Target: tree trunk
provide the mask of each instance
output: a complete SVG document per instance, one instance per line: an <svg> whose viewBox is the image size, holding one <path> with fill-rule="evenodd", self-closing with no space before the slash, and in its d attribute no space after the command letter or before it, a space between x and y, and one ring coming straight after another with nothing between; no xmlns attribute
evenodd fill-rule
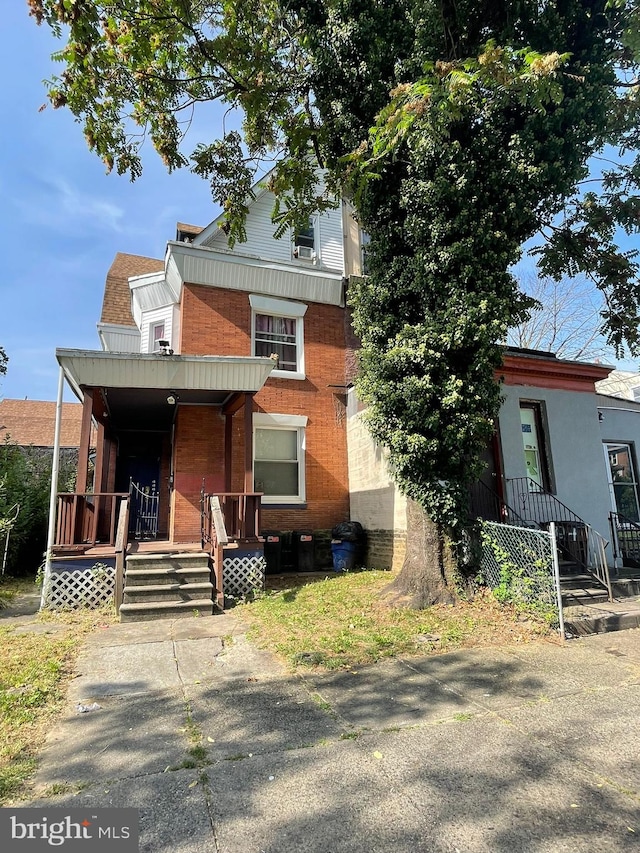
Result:
<svg viewBox="0 0 640 853"><path fill-rule="evenodd" d="M419 504L411 500L407 500L407 532L406 555L402 568L396 579L383 591L384 598L395 606L403 606L413 609L422 609L438 603L453 604L457 599L455 582L457 569L457 564L451 543L443 527L431 521Z"/></svg>

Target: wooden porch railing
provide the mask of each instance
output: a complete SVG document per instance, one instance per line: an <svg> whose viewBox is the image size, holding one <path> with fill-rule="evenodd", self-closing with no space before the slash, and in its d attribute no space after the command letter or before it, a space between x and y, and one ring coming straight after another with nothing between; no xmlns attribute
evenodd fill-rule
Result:
<svg viewBox="0 0 640 853"><path fill-rule="evenodd" d="M99 543L115 547L118 512L118 504L123 498L128 501L128 493L59 493L57 504L57 520L54 547L65 546L85 546L90 547Z"/></svg>
<svg viewBox="0 0 640 853"><path fill-rule="evenodd" d="M262 493L219 493L215 495L210 495L202 491L201 498L201 531L202 547L209 546L212 550L217 543L216 533L210 498L214 497L218 498L228 542L257 539L260 535L261 519L261 501Z"/></svg>
<svg viewBox="0 0 640 853"><path fill-rule="evenodd" d="M128 534L129 516L129 499L127 495L127 498L122 498L119 505L117 522L115 546L116 555L115 568L116 572L114 598L116 613L119 614L121 605L123 601L124 585L124 577Z"/></svg>

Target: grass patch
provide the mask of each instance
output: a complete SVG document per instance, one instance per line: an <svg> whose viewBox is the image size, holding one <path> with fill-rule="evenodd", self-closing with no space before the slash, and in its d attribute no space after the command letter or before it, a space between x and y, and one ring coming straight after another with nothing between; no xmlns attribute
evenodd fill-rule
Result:
<svg viewBox="0 0 640 853"><path fill-rule="evenodd" d="M392 608L381 603L380 594L393 578L390 572L369 571L327 576L321 581L292 583L289 588L267 593L252 602L238 605L236 614L251 625L249 635L254 642L279 654L293 667L337 669L354 667L399 655L424 655L483 645L492 645L526 641L548 634L548 626L530 619L523 623L513 605L500 605L490 594L479 594L474 601L464 601L454 606L439 605L420 611Z"/></svg>
<svg viewBox="0 0 640 853"><path fill-rule="evenodd" d="M0 627L0 645L2 649L0 660L0 805L19 792L25 781L35 770L37 753L45 738L48 727L59 711L64 698L66 683L73 670L73 665L81 643L85 636L97 627L115 621L113 611L107 609L94 611L77 611L60 614L44 613L35 618L39 621L51 624L56 632L42 634L25 632L17 633L10 627Z"/></svg>

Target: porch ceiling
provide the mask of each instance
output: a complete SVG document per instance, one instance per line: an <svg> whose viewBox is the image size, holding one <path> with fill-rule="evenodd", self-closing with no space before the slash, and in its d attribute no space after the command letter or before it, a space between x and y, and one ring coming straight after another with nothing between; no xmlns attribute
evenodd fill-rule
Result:
<svg viewBox="0 0 640 853"><path fill-rule="evenodd" d="M83 389L102 388L105 408L113 426L141 429L166 429L171 423L177 406L168 404L167 399L171 392L177 396L177 404L221 405L237 392L254 393L261 389L275 364L271 358L216 356L171 356L59 349L55 353L70 386L79 399L83 400Z"/></svg>

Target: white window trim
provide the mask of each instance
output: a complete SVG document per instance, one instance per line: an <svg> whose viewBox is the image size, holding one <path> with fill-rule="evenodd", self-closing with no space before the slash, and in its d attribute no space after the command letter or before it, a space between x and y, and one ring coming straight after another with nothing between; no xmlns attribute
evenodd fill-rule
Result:
<svg viewBox="0 0 640 853"><path fill-rule="evenodd" d="M274 369L269 376L274 377L301 380L306 379L304 349L304 323L303 318L308 308L305 304L251 294L249 298L251 309L251 352L255 357L255 314L263 314L296 320L296 340L297 370L293 371Z"/></svg>
<svg viewBox="0 0 640 853"><path fill-rule="evenodd" d="M304 265L317 264L321 261L320 244L320 217L317 213L309 217L313 230L314 240L314 244L311 257L301 257L296 254L297 243L295 243L296 233L294 229L290 229L291 249L291 257L293 261Z"/></svg>
<svg viewBox="0 0 640 853"><path fill-rule="evenodd" d="M155 340L155 329L162 326L163 330L163 336L157 340L167 340L166 335L166 320L159 320L154 322L149 322L149 340L148 347L150 353L156 353L160 352L160 348L156 349L154 348Z"/></svg>
<svg viewBox="0 0 640 853"><path fill-rule="evenodd" d="M298 474L298 494L289 496L277 495L263 495L261 501L262 505L285 504L306 504L306 484L305 461L307 416L279 414L253 413L253 450L254 472L254 489L255 487L255 445L256 429L286 429L290 431L294 428L297 432Z"/></svg>

